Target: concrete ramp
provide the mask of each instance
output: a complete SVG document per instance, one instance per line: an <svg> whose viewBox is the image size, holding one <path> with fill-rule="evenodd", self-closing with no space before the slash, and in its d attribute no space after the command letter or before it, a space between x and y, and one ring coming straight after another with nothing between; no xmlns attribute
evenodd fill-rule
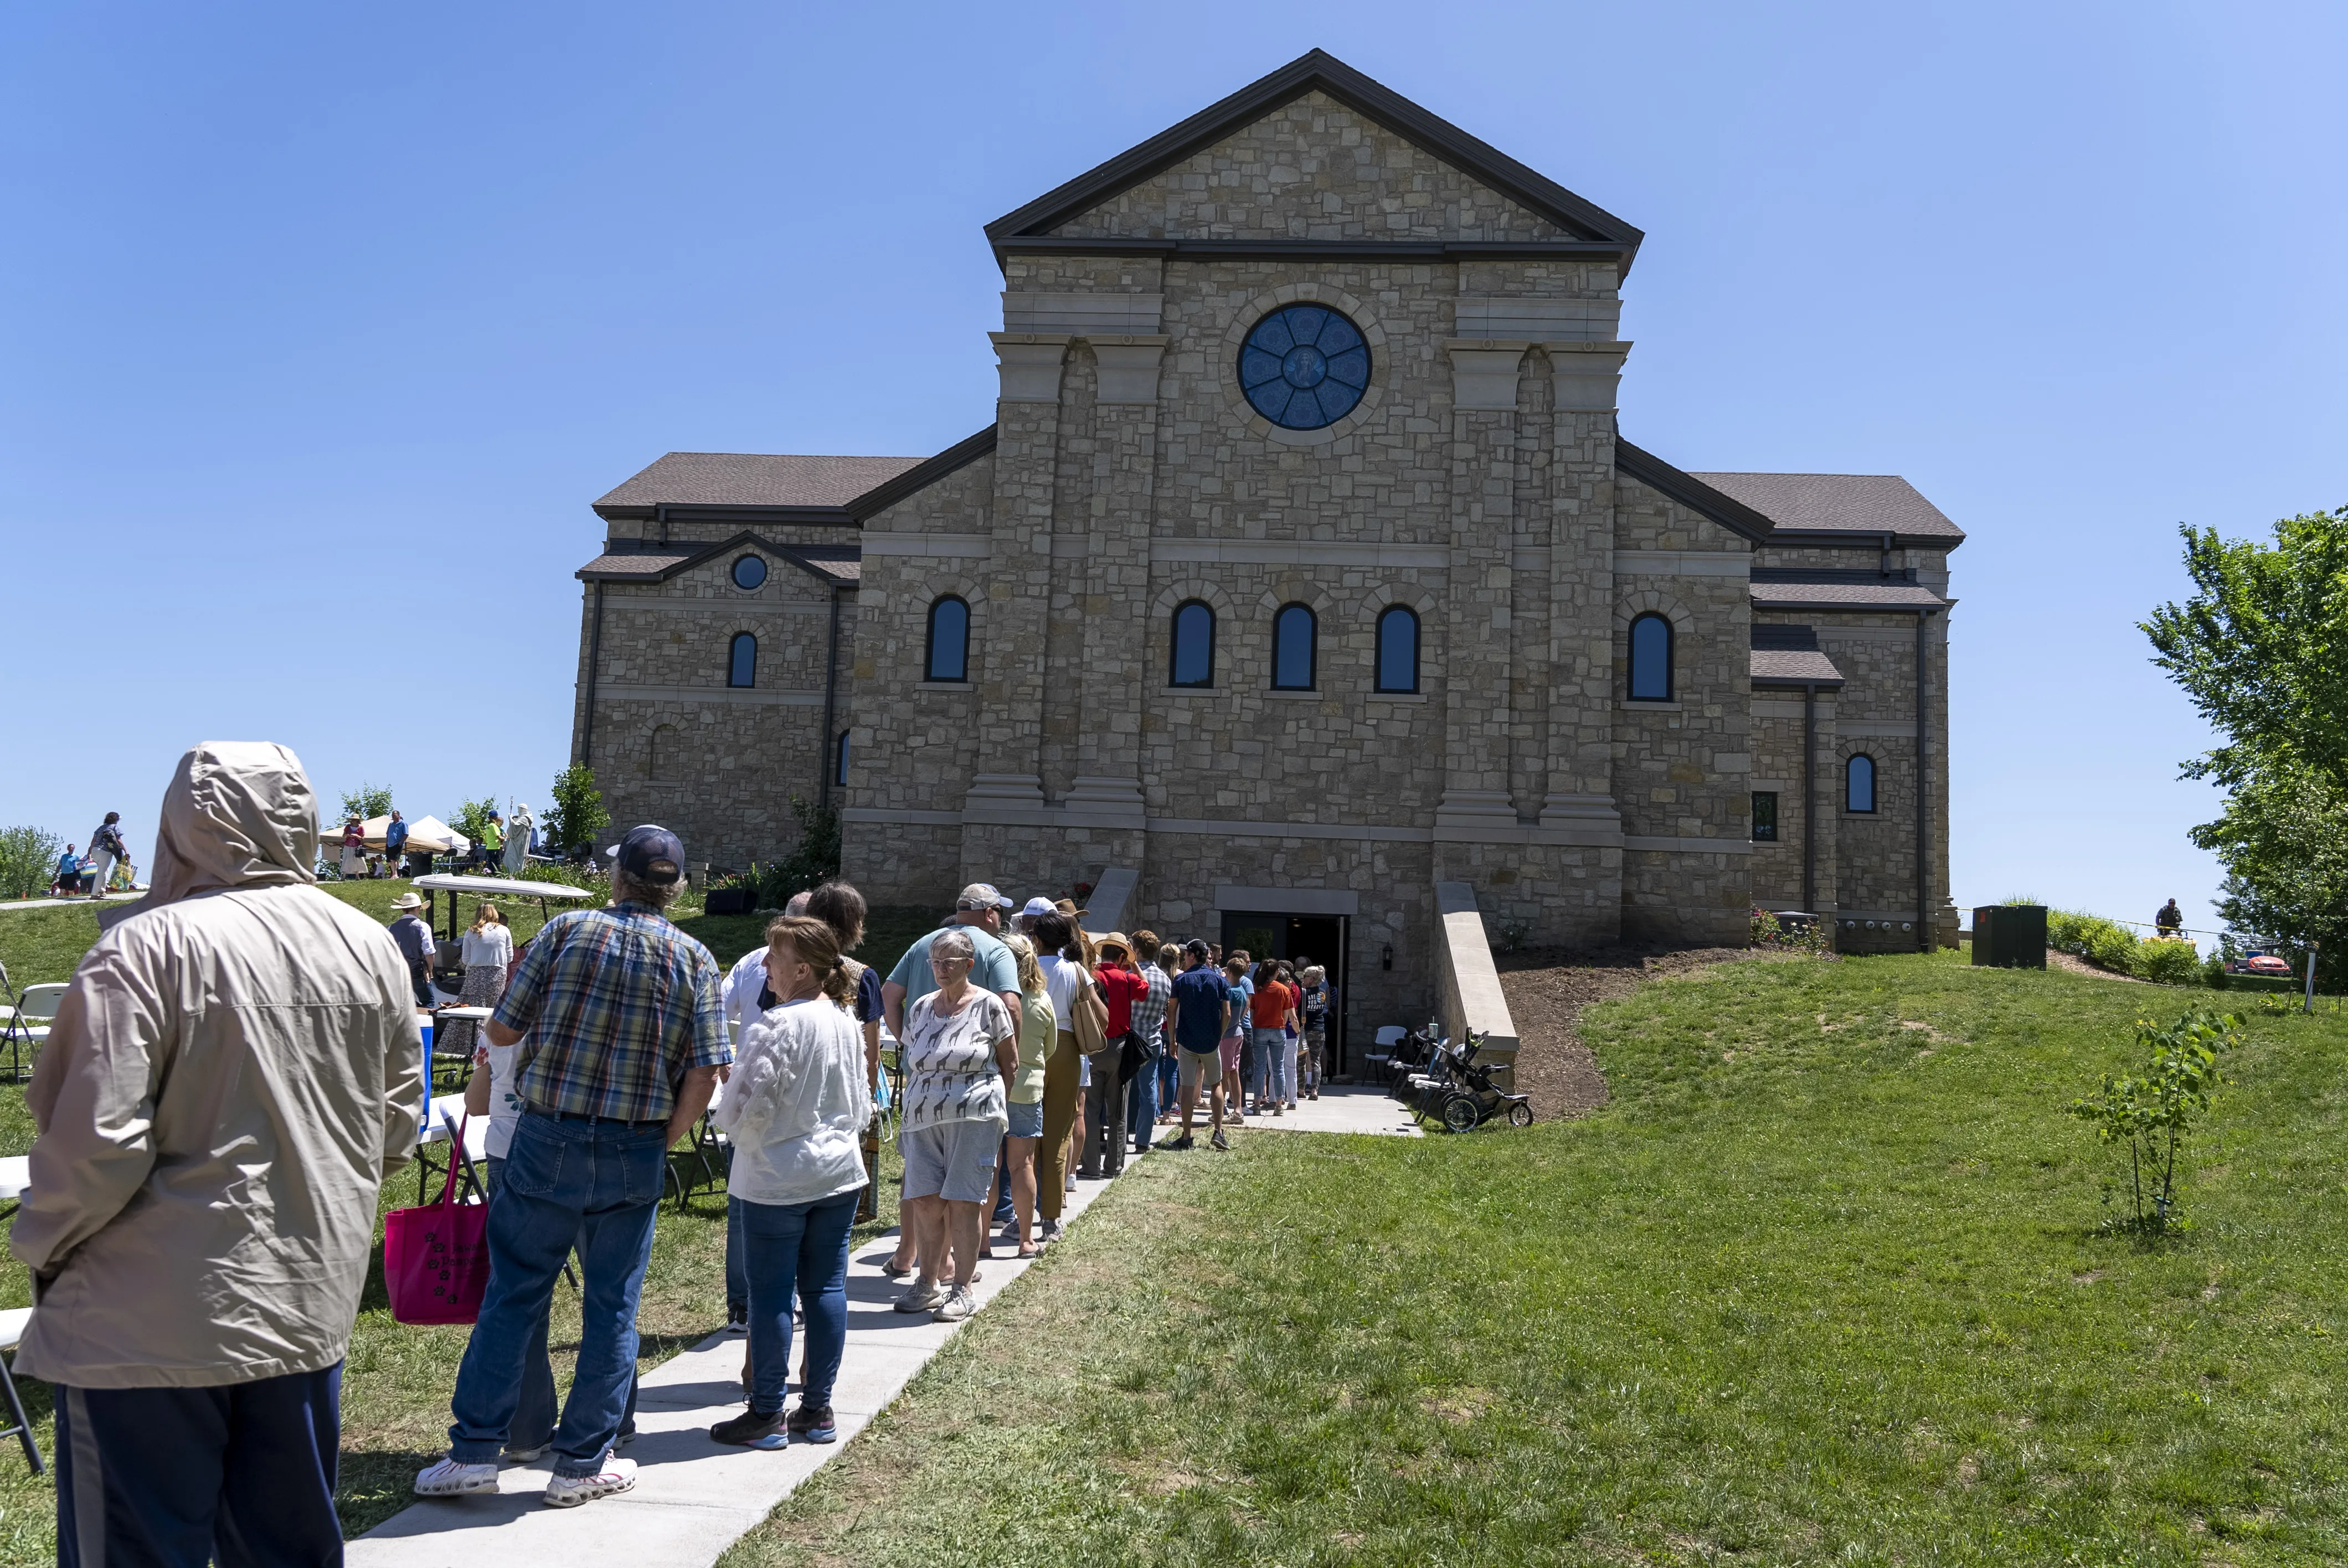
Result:
<svg viewBox="0 0 2348 1568"><path fill-rule="evenodd" d="M1476 1061L1508 1070L1495 1075L1495 1083L1513 1091L1513 1068L1520 1043L1494 965L1472 885L1463 882L1437 882L1436 890L1439 936L1437 955L1442 1017L1446 1032L1457 1041L1471 1028L1484 1041Z"/></svg>

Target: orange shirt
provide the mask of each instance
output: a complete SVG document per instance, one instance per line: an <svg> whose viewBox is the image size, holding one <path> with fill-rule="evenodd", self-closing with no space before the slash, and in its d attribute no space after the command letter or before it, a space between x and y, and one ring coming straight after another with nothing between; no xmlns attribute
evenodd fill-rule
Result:
<svg viewBox="0 0 2348 1568"><path fill-rule="evenodd" d="M1270 980L1259 986L1251 1000L1251 1020L1255 1028L1276 1029L1282 1027L1289 1011L1295 1006L1296 997L1294 990L1276 980Z"/></svg>

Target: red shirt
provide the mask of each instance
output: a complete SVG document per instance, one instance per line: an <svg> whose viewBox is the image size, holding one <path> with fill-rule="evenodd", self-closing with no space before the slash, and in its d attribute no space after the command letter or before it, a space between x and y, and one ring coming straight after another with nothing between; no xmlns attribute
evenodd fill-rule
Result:
<svg viewBox="0 0 2348 1568"><path fill-rule="evenodd" d="M1104 993L1107 1018L1106 1029L1107 1038L1113 1041L1131 1030L1130 1009L1134 1001L1146 996L1148 989L1147 981L1130 969L1111 967L1105 963L1098 967L1097 975Z"/></svg>
<svg viewBox="0 0 2348 1568"><path fill-rule="evenodd" d="M1254 1028L1275 1029L1282 1027L1289 1011L1295 1006L1296 992L1278 980L1269 980L1259 986L1251 1000L1251 1018Z"/></svg>

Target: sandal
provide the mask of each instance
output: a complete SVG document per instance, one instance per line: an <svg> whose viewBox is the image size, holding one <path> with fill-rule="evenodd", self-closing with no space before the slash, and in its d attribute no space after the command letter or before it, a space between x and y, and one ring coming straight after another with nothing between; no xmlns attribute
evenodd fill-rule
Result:
<svg viewBox="0 0 2348 1568"><path fill-rule="evenodd" d="M902 1279L913 1272L912 1268L897 1265L893 1258L880 1266L880 1270L886 1278L894 1281Z"/></svg>
<svg viewBox="0 0 2348 1568"><path fill-rule="evenodd" d="M1017 1250L1016 1257L1023 1260L1031 1259L1040 1256L1044 1249L1040 1246L1022 1246Z"/></svg>

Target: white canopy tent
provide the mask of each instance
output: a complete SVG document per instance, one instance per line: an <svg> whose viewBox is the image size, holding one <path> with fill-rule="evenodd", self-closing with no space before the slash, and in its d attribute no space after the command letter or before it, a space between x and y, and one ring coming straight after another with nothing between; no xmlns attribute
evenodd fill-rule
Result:
<svg viewBox="0 0 2348 1568"><path fill-rule="evenodd" d="M465 854L471 848L471 839L452 829L430 815L408 822L407 850L414 852ZM360 828L368 853L384 853L389 817L386 815L365 820ZM322 825L322 846L332 856L339 853L345 824Z"/></svg>

